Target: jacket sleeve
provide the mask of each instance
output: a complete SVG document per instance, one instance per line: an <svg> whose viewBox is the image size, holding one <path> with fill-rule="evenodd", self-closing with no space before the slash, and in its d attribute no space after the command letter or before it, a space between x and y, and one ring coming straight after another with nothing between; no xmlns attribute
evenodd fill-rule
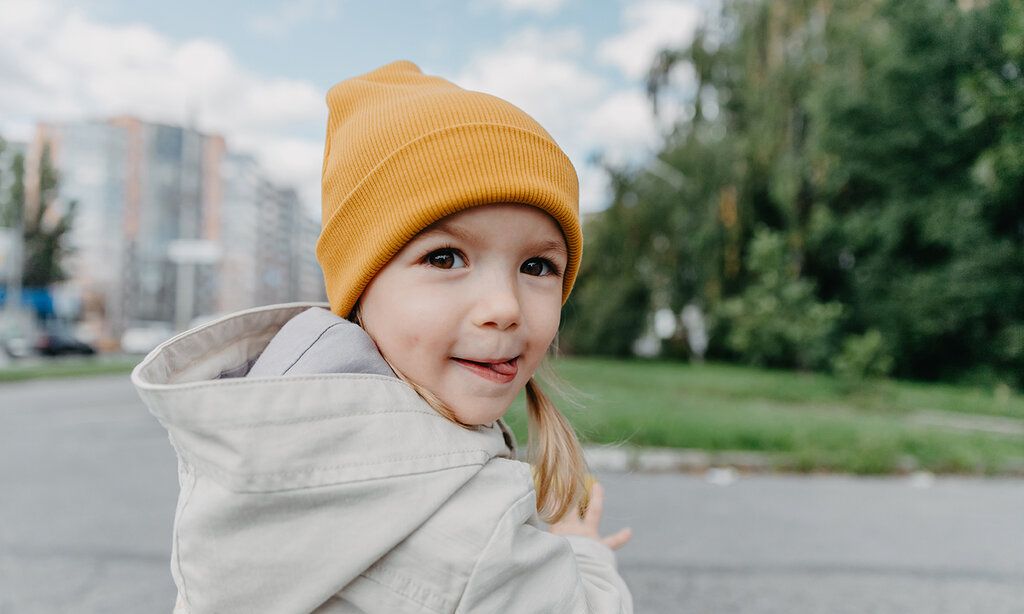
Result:
<svg viewBox="0 0 1024 614"><path fill-rule="evenodd" d="M628 588L617 571L615 553L604 544L583 536L556 536L541 528L534 509L535 493L531 493L519 500L505 513L478 559L456 610L456 614L469 614L501 612L511 614L561 613L588 614L633 614L632 598Z"/></svg>

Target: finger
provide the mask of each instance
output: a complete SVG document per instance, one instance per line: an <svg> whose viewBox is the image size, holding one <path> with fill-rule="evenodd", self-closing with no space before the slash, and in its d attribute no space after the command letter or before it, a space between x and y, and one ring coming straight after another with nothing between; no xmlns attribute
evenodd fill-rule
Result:
<svg viewBox="0 0 1024 614"><path fill-rule="evenodd" d="M592 487L590 501L584 517L584 523L596 533L597 531L603 510L604 491L601 483L595 482Z"/></svg>
<svg viewBox="0 0 1024 614"><path fill-rule="evenodd" d="M632 528L627 527L610 536L604 537L601 541L613 549L618 549L625 545L629 541L632 536Z"/></svg>

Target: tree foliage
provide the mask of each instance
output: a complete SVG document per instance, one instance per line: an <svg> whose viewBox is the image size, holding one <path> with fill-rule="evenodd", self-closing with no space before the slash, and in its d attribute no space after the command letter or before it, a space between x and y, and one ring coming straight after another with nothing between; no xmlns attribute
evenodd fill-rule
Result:
<svg viewBox="0 0 1024 614"><path fill-rule="evenodd" d="M648 90L655 113L666 93L682 95L688 102L654 162L633 171L619 169L613 206L589 227L586 258L628 245L632 251L616 272L633 278L631 292L649 291L648 309L616 316L642 321L650 309L697 303L717 318L709 355L768 364L824 368L845 351L848 365L878 357L861 370L927 378L980 378L1024 382L1024 5L1020 0L962 3L940 0L793 1L725 0L721 14L698 32L688 47L662 51L650 70ZM580 276L578 299L566 322L570 346L598 305L617 270L606 265L599 275ZM807 320L809 309L841 303L841 316ZM775 313L755 307L789 292L800 298L791 304L777 303ZM768 284L769 258L785 261L785 272ZM696 83L677 85L679 67L691 66ZM603 346L627 347L626 342L610 340L605 330ZM620 322L615 334L632 334L636 330Z"/></svg>
<svg viewBox="0 0 1024 614"><path fill-rule="evenodd" d="M795 366L808 369L828 367L838 324L843 312L843 306L835 301L824 303L817 299L813 282L796 275L788 259L789 254L783 238L773 231L761 230L755 234L748 252L748 268L752 279L739 295L723 300L718 313L718 328L723 331L723 344L738 357L752 364L768 366Z"/></svg>
<svg viewBox="0 0 1024 614"><path fill-rule="evenodd" d="M21 226L23 233L23 260L22 285L26 287L44 287L67 278L63 260L73 251L67 244L67 236L70 231L77 203L73 201L67 203L66 210L61 211L57 200L59 177L52 163L49 146L44 144L39 163L34 188L35 206L29 206L28 200L30 191L26 189L26 168L24 156L19 153L12 157L10 169L10 184L5 199L0 200L0 225L17 228Z"/></svg>

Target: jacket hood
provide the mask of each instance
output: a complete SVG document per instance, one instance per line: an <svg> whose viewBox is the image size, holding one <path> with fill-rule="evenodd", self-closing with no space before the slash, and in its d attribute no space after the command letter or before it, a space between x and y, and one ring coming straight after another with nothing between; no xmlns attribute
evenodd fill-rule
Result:
<svg viewBox="0 0 1024 614"><path fill-rule="evenodd" d="M152 351L133 371L130 379L152 413L167 430L181 462L182 493L176 520L176 581L184 577L195 611L235 611L239 604L252 603L265 610L315 609L418 528L493 457L514 458L514 440L501 422L466 429L443 418L392 372L361 328L327 312L327 303L290 303L241 311L177 335ZM257 532L247 528L255 509L261 518L273 517L275 522ZM256 565L275 570L274 575L239 573ZM185 553L177 536L186 530L193 536ZM298 570L302 570L302 595L292 594Z"/></svg>

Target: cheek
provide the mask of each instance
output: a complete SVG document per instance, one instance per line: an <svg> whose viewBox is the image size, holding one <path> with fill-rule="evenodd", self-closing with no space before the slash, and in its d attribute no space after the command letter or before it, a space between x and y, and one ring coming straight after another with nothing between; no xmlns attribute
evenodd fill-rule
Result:
<svg viewBox="0 0 1024 614"><path fill-rule="evenodd" d="M379 349L388 359L393 364L406 373L411 375L423 372L430 354L442 343L433 333L438 328L429 315L433 312L412 301L402 300L396 302L389 310L389 318L375 320L377 336L375 340Z"/></svg>
<svg viewBox="0 0 1024 614"><path fill-rule="evenodd" d="M560 322L560 296L558 301L547 300L544 305L535 310L531 319L531 342L535 345L538 352L546 351L549 345L553 342L558 330Z"/></svg>
<svg viewBox="0 0 1024 614"><path fill-rule="evenodd" d="M540 317L545 321L552 335L556 332L559 326L561 318L562 300L562 296L560 291L548 294L544 303L543 312Z"/></svg>
<svg viewBox="0 0 1024 614"><path fill-rule="evenodd" d="M402 330L401 345L401 349L406 355L406 360L410 357L418 355L424 350L425 346L424 340L422 335L406 328Z"/></svg>
<svg viewBox="0 0 1024 614"><path fill-rule="evenodd" d="M408 319L399 318L389 323L385 322L381 333L376 341L381 351L387 354L390 360L401 362L408 361L409 355L418 351L422 346L423 340L422 335L417 330L415 326L410 326Z"/></svg>

